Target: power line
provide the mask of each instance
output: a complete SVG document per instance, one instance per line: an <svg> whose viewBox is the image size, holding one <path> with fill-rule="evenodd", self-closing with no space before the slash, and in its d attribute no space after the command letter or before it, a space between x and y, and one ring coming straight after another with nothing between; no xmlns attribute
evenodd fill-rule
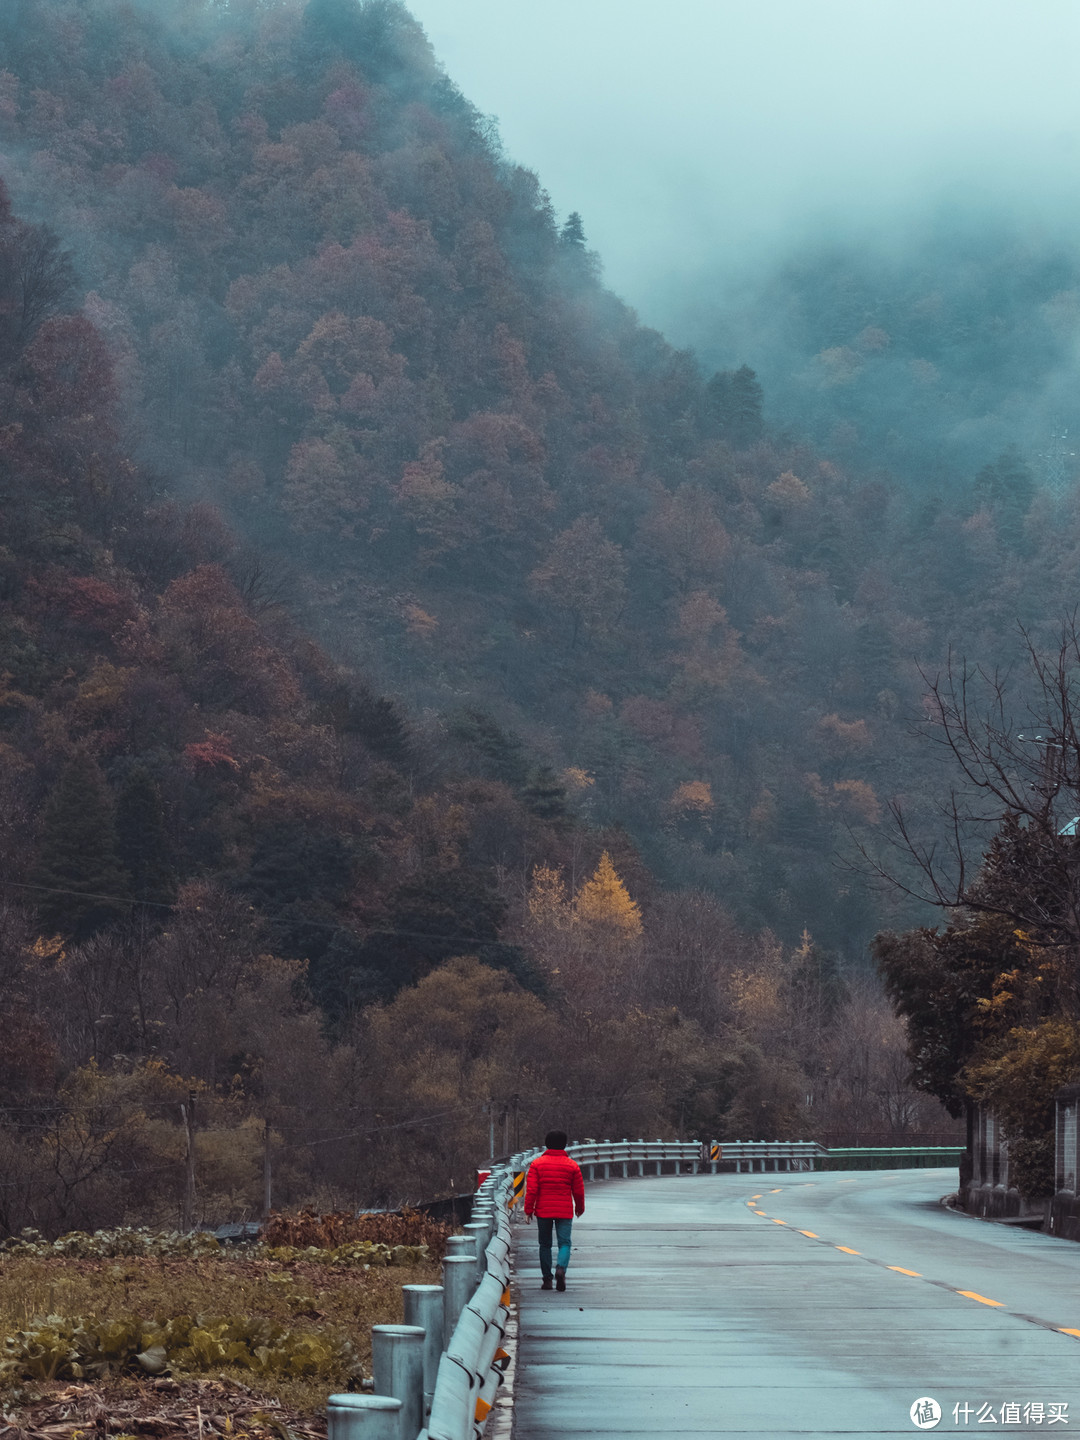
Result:
<svg viewBox="0 0 1080 1440"><path fill-rule="evenodd" d="M11 880L5 877L0 877L0 883L12 887L42 893L73 896L79 898L96 900L133 907L139 906L170 910L174 910L175 906L162 902L156 902L126 897L54 887L38 885Z"/></svg>
<svg viewBox="0 0 1080 1440"><path fill-rule="evenodd" d="M338 1142L349 1139L362 1137L366 1138L372 1135L402 1128L414 1128L432 1123L450 1116L483 1109L488 1101L482 1101L469 1105L461 1106L418 1119L398 1122L388 1125L353 1131L312 1141L300 1141L303 1145L311 1146Z"/></svg>
<svg viewBox="0 0 1080 1440"><path fill-rule="evenodd" d="M0 884L24 890L108 902L133 909L137 907L153 908L179 913L176 905L127 897L30 884L0 877ZM378 936L389 936L481 945L501 943L496 939L457 934L423 932L379 926L368 931L366 935L357 937L365 940ZM283 926L294 926L328 931L334 933L347 929L345 925L318 921L302 916L291 918L271 915L256 911L260 923Z"/></svg>

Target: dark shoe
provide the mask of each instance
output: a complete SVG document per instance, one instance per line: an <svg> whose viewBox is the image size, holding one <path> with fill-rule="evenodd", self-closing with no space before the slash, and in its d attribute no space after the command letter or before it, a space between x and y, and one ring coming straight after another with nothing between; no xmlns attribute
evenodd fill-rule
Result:
<svg viewBox="0 0 1080 1440"><path fill-rule="evenodd" d="M565 1272L565 1268L561 1266L557 1266L555 1271L556 1279L556 1283L555 1287L557 1291L562 1292L566 1291Z"/></svg>
<svg viewBox="0 0 1080 1440"><path fill-rule="evenodd" d="M541 1290L548 1291L552 1290L553 1286L551 1277L543 1277L541 1285Z"/></svg>

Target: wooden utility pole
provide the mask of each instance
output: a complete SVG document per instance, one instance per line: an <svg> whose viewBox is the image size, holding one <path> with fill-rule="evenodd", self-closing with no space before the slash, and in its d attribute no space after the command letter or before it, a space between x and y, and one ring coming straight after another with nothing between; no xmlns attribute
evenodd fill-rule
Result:
<svg viewBox="0 0 1080 1440"><path fill-rule="evenodd" d="M182 1230L188 1232L193 1230L196 1198L195 1154L195 1113L196 1095L193 1089L188 1093L188 1104L180 1107L186 1130L186 1172L182 1219Z"/></svg>
<svg viewBox="0 0 1080 1440"><path fill-rule="evenodd" d="M272 1172L271 1149L271 1131L269 1119L264 1121L263 1174L263 1201L262 1216L264 1220L268 1217L272 1208Z"/></svg>

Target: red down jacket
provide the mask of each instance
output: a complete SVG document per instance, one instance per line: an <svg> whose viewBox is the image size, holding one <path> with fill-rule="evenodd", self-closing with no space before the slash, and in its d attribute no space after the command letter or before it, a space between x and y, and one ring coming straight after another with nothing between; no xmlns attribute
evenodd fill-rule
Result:
<svg viewBox="0 0 1080 1440"><path fill-rule="evenodd" d="M585 1206L583 1180L580 1166L563 1150L548 1149L532 1162L528 1170L524 1203L525 1214L531 1217L534 1213L541 1218L565 1219L582 1215Z"/></svg>

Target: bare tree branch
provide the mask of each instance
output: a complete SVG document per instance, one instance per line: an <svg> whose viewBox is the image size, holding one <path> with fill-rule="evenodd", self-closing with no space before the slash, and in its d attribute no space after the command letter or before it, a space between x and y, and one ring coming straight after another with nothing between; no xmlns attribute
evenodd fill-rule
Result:
<svg viewBox="0 0 1080 1440"><path fill-rule="evenodd" d="M1049 655L1040 652L1028 632L1021 628L1028 663L1021 675L973 667L950 653L942 672L919 671L927 687L927 718L911 731L939 751L960 779L935 807L940 823L924 836L899 797L888 802L893 831L885 841L902 861L906 876L858 841L861 869L907 896L939 908L1001 916L1040 944L1080 954L1080 838L1064 832L1080 812L1080 634L1076 611L1062 623L1057 651ZM973 869L974 852L981 852L981 863Z"/></svg>

